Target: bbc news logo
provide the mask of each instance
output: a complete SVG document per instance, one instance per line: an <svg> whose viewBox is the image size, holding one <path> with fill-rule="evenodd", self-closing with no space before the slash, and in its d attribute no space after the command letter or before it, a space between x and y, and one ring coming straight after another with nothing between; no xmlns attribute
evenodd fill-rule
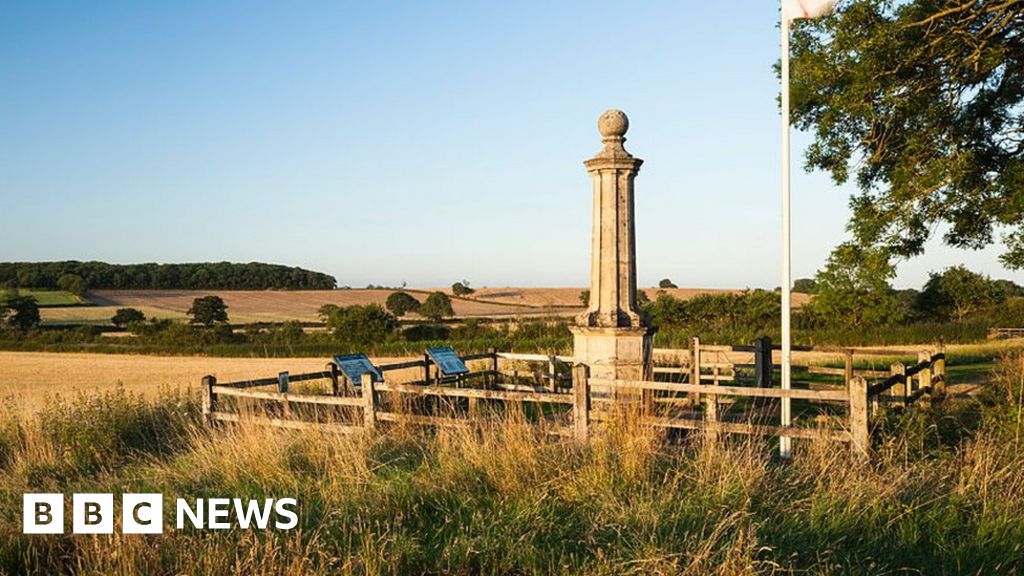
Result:
<svg viewBox="0 0 1024 576"><path fill-rule="evenodd" d="M191 500L179 498L175 501L175 530L196 529L224 530L232 528L265 530L271 527L278 530L290 530L298 524L297 501L293 498L250 500L222 498L197 499ZM71 503L71 534L112 534L117 513L113 494L97 493L72 494ZM126 494L120 500L121 531L125 534L158 534L164 532L163 495L158 493ZM63 534L65 530L65 497L61 493L23 494L23 534Z"/></svg>

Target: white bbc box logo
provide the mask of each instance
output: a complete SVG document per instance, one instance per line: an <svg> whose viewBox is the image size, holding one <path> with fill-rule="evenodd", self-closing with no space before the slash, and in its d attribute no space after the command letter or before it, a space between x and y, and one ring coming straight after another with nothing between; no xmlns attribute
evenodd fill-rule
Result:
<svg viewBox="0 0 1024 576"><path fill-rule="evenodd" d="M110 534L114 532L115 507L113 494L93 493L72 494L72 534ZM143 494L123 494L121 506L122 532L126 534L158 534L163 532L163 495L156 493ZM23 494L23 534L63 534L65 529L64 518L64 498L62 494Z"/></svg>
<svg viewBox="0 0 1024 576"><path fill-rule="evenodd" d="M84 493L86 494L73 494L72 532L79 534L113 534L113 519L114 513L113 494Z"/></svg>
<svg viewBox="0 0 1024 576"><path fill-rule="evenodd" d="M163 532L163 496L157 492L148 494L124 494L122 504L122 531L126 534L158 534Z"/></svg>
<svg viewBox="0 0 1024 576"><path fill-rule="evenodd" d="M58 493L47 493L43 494L23 494L23 534L61 534L64 530L64 519L63 514L64 504L63 495Z"/></svg>

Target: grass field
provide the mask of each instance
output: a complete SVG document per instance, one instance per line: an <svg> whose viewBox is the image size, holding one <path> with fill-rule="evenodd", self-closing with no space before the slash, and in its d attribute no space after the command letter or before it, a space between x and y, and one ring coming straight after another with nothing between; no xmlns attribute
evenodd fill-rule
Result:
<svg viewBox="0 0 1024 576"><path fill-rule="evenodd" d="M194 389L204 375L213 374L222 382L272 376L281 371L289 371L294 374L322 370L330 358L229 358L198 356L170 356L81 353L23 352L0 351L0 396L29 410L38 409L56 394L73 394L80 391L94 393L106 391L119 385L148 397L165 388ZM950 384L968 389L991 380L995 357L1024 349L1024 340L1007 340L981 344L948 346ZM795 352L794 361L826 365L835 361L835 356L830 354ZM901 360L898 356L872 358L870 368L886 369L890 363ZM749 361L749 356L737 355L722 357L730 361ZM379 363L399 359L374 358ZM389 374L400 379L406 376L400 372ZM409 373L410 379L419 373Z"/></svg>
<svg viewBox="0 0 1024 576"><path fill-rule="evenodd" d="M65 306L77 306L90 304L88 301L68 292L57 290L43 290L19 289L19 295L24 296L30 296L36 299L40 307Z"/></svg>
<svg viewBox="0 0 1024 576"><path fill-rule="evenodd" d="M626 420L615 421L588 444L546 440L515 418L494 421L480 431L443 430L433 434L401 427L373 435L342 436L241 426L210 429L200 423L195 395L164 393L141 400L120 387L99 396L53 404L34 416L0 415L0 574L484 574L707 575L1020 574L1024 567L1024 466L1020 400L1024 387L1024 356L1006 358L987 395L880 418L872 459L859 461L842 445L798 440L792 463L780 464L770 457L771 441L732 439L710 443L698 435L675 440ZM81 535L28 536L19 534L22 492L162 492L168 529L153 536ZM300 525L294 530L174 530L173 499L215 496L255 499L295 497Z"/></svg>
<svg viewBox="0 0 1024 576"><path fill-rule="evenodd" d="M197 390L202 377L208 374L216 375L220 381L225 382L273 376L282 371L288 371L293 374L313 372L323 370L329 358L234 358L180 357L30 352L0 352L0 399L27 412L38 410L59 395L70 397L82 392L91 395L102 393L119 386L148 398L165 389L188 391ZM379 363L384 359L373 359Z"/></svg>

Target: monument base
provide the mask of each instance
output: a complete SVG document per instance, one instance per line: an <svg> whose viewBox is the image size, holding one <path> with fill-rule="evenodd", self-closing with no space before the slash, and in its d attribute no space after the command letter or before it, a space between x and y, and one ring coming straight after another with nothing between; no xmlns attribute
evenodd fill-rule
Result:
<svg viewBox="0 0 1024 576"><path fill-rule="evenodd" d="M652 342L654 330L646 327L634 328L612 327L584 327L576 326L570 328L574 336L574 351L573 355L575 362L586 364L590 369L590 378L626 380L653 380L652 355Z"/></svg>

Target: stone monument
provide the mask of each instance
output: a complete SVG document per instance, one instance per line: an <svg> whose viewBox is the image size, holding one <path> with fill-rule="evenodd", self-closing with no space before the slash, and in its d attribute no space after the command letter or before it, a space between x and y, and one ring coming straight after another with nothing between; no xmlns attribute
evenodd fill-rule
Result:
<svg viewBox="0 0 1024 576"><path fill-rule="evenodd" d="M592 250L589 307L577 319L572 331L574 335L574 359L588 366L592 378L631 380L652 380L651 359L653 333L639 313L636 296L637 288L635 254L634 179L643 161L627 152L623 146L629 125L627 116L621 111L613 109L603 113L598 120L598 129L602 136L603 148L598 154L583 163L593 180Z"/></svg>

